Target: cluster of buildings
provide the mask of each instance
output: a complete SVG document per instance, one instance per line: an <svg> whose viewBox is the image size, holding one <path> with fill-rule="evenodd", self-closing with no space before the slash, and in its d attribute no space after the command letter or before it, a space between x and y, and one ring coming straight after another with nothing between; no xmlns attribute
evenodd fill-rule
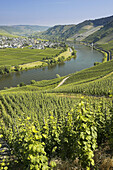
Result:
<svg viewBox="0 0 113 170"><path fill-rule="evenodd" d="M28 48L35 49L45 49L46 47L51 48L56 48L61 45L59 44L61 43L55 43L48 41L39 41L30 47Z"/></svg>
<svg viewBox="0 0 113 170"><path fill-rule="evenodd" d="M18 37L16 38L12 37L0 36L0 49L7 48L21 48L28 47L32 49L45 49L45 47L54 48L60 46L60 43L55 42L55 43L48 41L43 41L31 38L26 38Z"/></svg>

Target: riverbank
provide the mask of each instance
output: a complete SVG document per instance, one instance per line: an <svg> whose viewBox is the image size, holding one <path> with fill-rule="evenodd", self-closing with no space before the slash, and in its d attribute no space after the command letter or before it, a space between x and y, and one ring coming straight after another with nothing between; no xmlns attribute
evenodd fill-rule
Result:
<svg viewBox="0 0 113 170"><path fill-rule="evenodd" d="M47 65L52 65L52 61L50 64L47 62L50 60L46 60L42 61L38 61L24 64L18 66L21 68L22 68L22 70L28 69L39 68L49 66ZM75 50L72 50L72 49L68 47L67 49L68 50L64 52L53 58L53 60L57 61L55 62L56 64L62 62L62 61L58 60L63 56L64 57L63 60L64 61L68 60L74 57L77 57L73 55L72 56L72 52Z"/></svg>
<svg viewBox="0 0 113 170"><path fill-rule="evenodd" d="M108 59L109 57L107 52L101 49L94 47L93 46L94 49L100 52L104 55L104 57L102 61L103 63L109 61Z"/></svg>
<svg viewBox="0 0 113 170"><path fill-rule="evenodd" d="M99 47L94 47L94 49L99 51L100 52L104 55L103 62L102 60L103 63L111 60L110 53L110 52L103 49L97 48Z"/></svg>

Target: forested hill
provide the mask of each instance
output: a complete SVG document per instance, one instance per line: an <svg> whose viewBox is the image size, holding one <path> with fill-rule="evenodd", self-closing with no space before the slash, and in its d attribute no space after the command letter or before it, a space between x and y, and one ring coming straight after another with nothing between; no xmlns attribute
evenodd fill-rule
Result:
<svg viewBox="0 0 113 170"><path fill-rule="evenodd" d="M113 15L108 17L92 20L90 21L93 22L94 26L105 25L113 21Z"/></svg>
<svg viewBox="0 0 113 170"><path fill-rule="evenodd" d="M76 25L72 24L74 25L57 25L48 29L48 30L42 33L42 36L53 38L63 38L61 39L73 38L78 39L76 38L81 37L83 38L79 40L81 40L92 34L97 31L102 27L100 26L103 26L113 21L113 16L109 16L111 17L107 17L93 20L87 20Z"/></svg>

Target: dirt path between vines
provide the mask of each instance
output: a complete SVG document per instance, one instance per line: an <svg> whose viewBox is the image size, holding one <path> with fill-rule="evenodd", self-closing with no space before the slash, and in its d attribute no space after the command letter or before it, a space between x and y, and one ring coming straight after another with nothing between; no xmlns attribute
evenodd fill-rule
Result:
<svg viewBox="0 0 113 170"><path fill-rule="evenodd" d="M69 76L65 78L59 83L60 84L56 87L55 88L55 89L61 86L70 76Z"/></svg>

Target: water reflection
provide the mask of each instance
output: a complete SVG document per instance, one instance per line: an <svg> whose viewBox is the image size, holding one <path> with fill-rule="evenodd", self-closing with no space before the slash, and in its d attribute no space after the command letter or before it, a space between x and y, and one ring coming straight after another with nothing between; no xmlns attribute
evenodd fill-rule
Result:
<svg viewBox="0 0 113 170"><path fill-rule="evenodd" d="M10 79L9 80L13 78L14 73L9 73L5 75L2 75L0 78L0 82L5 80L8 79L6 80Z"/></svg>
<svg viewBox="0 0 113 170"><path fill-rule="evenodd" d="M58 65L56 64L52 64L54 65L49 65L48 68L48 70L52 70Z"/></svg>
<svg viewBox="0 0 113 170"><path fill-rule="evenodd" d="M15 75L16 76L18 77L19 75L20 77L23 72L16 72Z"/></svg>
<svg viewBox="0 0 113 170"><path fill-rule="evenodd" d="M65 66L65 62L60 62L62 63L58 63L58 67L62 67L64 64Z"/></svg>
<svg viewBox="0 0 113 170"><path fill-rule="evenodd" d="M42 70L45 70L47 68L43 67Z"/></svg>

